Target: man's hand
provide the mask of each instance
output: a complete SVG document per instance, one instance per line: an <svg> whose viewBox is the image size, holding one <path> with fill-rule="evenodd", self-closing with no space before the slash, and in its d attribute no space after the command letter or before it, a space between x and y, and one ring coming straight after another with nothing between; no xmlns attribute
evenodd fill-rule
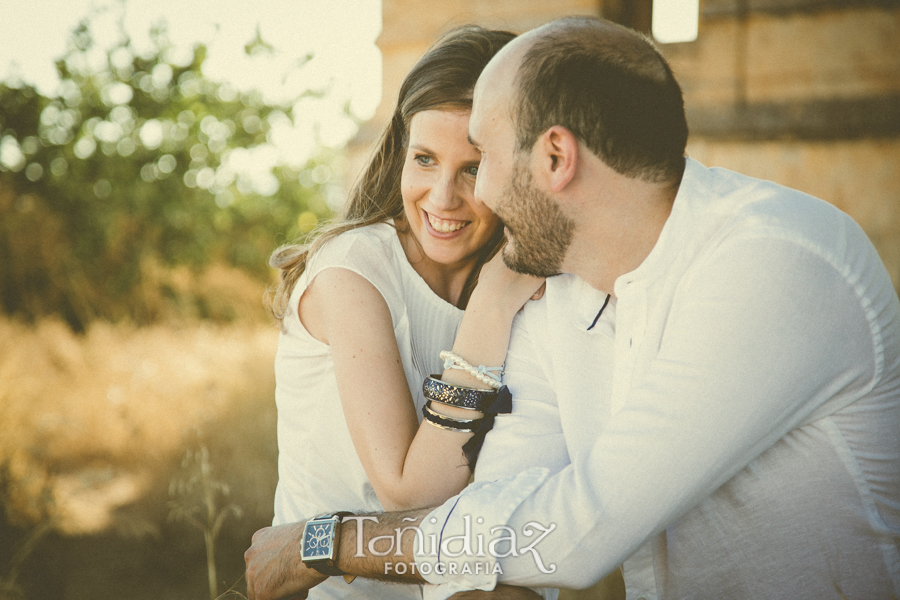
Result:
<svg viewBox="0 0 900 600"><path fill-rule="evenodd" d="M529 588L499 585L491 592L477 590L462 592L453 595L450 600L534 600L542 597Z"/></svg>
<svg viewBox="0 0 900 600"><path fill-rule="evenodd" d="M245 552L246 577L249 600L277 600L293 598L306 598L308 590L325 580L327 576L305 566L300 559L304 521L275 527L269 527L259 530L253 535L251 547Z"/></svg>

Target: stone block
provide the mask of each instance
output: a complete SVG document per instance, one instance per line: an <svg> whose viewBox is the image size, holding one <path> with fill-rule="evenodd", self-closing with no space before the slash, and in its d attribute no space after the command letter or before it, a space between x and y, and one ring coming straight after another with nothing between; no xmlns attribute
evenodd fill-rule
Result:
<svg viewBox="0 0 900 600"><path fill-rule="evenodd" d="M699 38L694 42L661 46L684 89L686 102L697 106L744 102L750 103L874 96L885 96L900 91L900 9L863 7L851 9L781 15L751 14L743 23L736 19L713 19L700 22Z"/></svg>
<svg viewBox="0 0 900 600"><path fill-rule="evenodd" d="M736 42L740 34L739 22L732 20L717 20L709 23L701 22L699 26L699 35L697 40L693 42L661 45L661 49L668 61L683 90L686 103L699 106L732 104L738 95L738 62L736 50Z"/></svg>
<svg viewBox="0 0 900 600"><path fill-rule="evenodd" d="M782 16L759 16L751 19L748 33L747 98L749 102L814 98L853 97L886 94L900 90L900 9L865 8L856 10L832 11Z"/></svg>

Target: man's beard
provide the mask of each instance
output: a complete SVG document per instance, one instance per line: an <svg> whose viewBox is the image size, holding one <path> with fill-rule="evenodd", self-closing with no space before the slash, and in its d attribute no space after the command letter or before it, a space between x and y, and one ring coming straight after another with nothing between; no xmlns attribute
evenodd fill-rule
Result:
<svg viewBox="0 0 900 600"><path fill-rule="evenodd" d="M510 269L516 272L542 277L550 277L560 273L563 260L571 241L575 225L574 221L565 216L555 201L535 186L531 172L523 166L524 161L517 156L510 182L505 190L498 214L506 226L510 240L503 249L503 260Z"/></svg>

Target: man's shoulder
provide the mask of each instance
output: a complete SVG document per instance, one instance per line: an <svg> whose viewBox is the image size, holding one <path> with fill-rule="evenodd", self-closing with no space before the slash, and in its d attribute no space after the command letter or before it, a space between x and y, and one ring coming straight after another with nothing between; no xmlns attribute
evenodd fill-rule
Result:
<svg viewBox="0 0 900 600"><path fill-rule="evenodd" d="M832 204L799 190L771 181L757 178L721 168L695 167L691 172L693 176L690 203L700 201L696 207L703 223L709 227L706 233L716 245L726 239L733 241L769 238L796 242L819 254L828 255L834 254L835 250L849 246L855 250L862 250L868 240L859 225L848 215Z"/></svg>
<svg viewBox="0 0 900 600"><path fill-rule="evenodd" d="M829 202L797 189L791 188L776 182L751 176L717 167L704 168L705 172L700 179L707 195L711 196L713 212L728 215L735 219L782 228L800 233L820 231L823 225L832 225L852 220L848 215Z"/></svg>

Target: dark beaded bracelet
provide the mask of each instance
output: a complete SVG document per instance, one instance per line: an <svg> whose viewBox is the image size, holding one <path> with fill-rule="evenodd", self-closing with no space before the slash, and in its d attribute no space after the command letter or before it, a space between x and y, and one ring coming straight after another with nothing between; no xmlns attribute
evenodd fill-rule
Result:
<svg viewBox="0 0 900 600"><path fill-rule="evenodd" d="M484 390L449 384L440 380L437 375L432 375L423 381L423 395L427 399L470 410L484 411L497 397L498 391L493 389L489 390Z"/></svg>

